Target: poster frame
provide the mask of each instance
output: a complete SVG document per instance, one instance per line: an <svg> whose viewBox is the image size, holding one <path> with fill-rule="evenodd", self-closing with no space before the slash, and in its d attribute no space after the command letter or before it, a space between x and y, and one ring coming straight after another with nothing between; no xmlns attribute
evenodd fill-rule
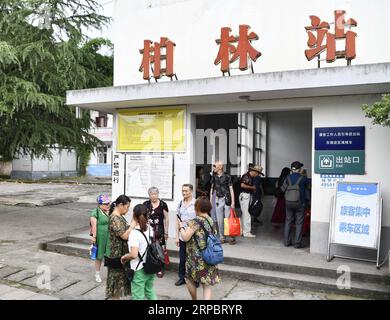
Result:
<svg viewBox="0 0 390 320"><path fill-rule="evenodd" d="M330 262L334 257L340 258L356 260L376 263L376 268L379 269L381 265L379 261L380 257L380 242L381 236L382 216L383 200L381 197L381 187L379 182L358 182L345 181L341 182L336 182L336 188L335 193L332 197L331 202L330 218L328 238L327 255L327 261ZM340 183L345 184L377 184L377 202L376 204L377 212L376 233L377 239L375 248L361 245L354 245L341 243L333 241L333 237L335 229L336 207L336 198L338 187ZM331 248L332 244L348 247L365 249L377 251L377 259L375 260L359 258L350 256L340 255L333 254Z"/></svg>
<svg viewBox="0 0 390 320"><path fill-rule="evenodd" d="M169 201L173 201L174 199L174 187L175 165L175 158L174 153L170 152L125 152L124 155L125 168L124 173L124 193L132 199L147 200L149 199L149 196L144 197L134 196L131 195L126 193L127 187L126 188L127 182L127 169L128 157L131 155L167 155L171 156L172 166L172 190L170 190L171 194L171 198L161 197L159 198L162 200Z"/></svg>

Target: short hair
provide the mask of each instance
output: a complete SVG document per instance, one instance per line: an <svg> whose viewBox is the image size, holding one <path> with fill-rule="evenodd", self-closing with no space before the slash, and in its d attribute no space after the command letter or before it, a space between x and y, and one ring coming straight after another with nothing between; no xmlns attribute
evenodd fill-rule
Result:
<svg viewBox="0 0 390 320"><path fill-rule="evenodd" d="M154 192L158 194L159 194L159 189L157 187L153 186L154 187L150 187L148 190L148 194L150 195L150 193Z"/></svg>
<svg viewBox="0 0 390 320"><path fill-rule="evenodd" d="M182 188L185 187L187 187L191 190L193 190L193 185L191 184L184 184L183 183Z"/></svg>
<svg viewBox="0 0 390 320"><path fill-rule="evenodd" d="M212 205L210 201L207 197L203 196L202 196L198 198L197 199L195 203L195 210L198 212L206 213L210 213L211 209L212 209Z"/></svg>

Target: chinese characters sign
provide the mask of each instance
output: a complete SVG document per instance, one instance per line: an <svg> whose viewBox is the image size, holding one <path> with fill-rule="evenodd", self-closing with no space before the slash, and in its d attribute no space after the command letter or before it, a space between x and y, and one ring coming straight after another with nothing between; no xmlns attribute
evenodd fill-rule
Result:
<svg viewBox="0 0 390 320"><path fill-rule="evenodd" d="M336 59L345 58L350 65L350 61L356 57L355 43L356 33L350 30L345 31L345 27L349 28L357 26L357 22L352 18L345 21L345 10L336 10L334 13L334 18L335 32L333 33L329 32L330 24L316 16L310 16L311 25L304 28L308 31L308 40L307 44L309 48L305 50L305 56L309 61L316 57L320 58L320 54L326 50L326 62L334 62ZM345 41L345 50L336 51L336 40L340 40Z"/></svg>
<svg viewBox="0 0 390 320"><path fill-rule="evenodd" d="M124 193L124 188L123 190L124 182L124 154L119 153L115 153L113 154L112 167L112 198L115 199L120 195Z"/></svg>
<svg viewBox="0 0 390 320"><path fill-rule="evenodd" d="M335 151L329 150L322 151L315 151L315 173L342 174L365 174L365 152L360 150L354 151L347 151L339 150Z"/></svg>
<svg viewBox="0 0 390 320"><path fill-rule="evenodd" d="M337 182L341 182L344 181L345 177L345 175L343 174L321 174L320 176L321 182L321 186L320 184L321 189L335 189L336 187Z"/></svg>
<svg viewBox="0 0 390 320"><path fill-rule="evenodd" d="M315 128L315 150L365 150L365 126L360 127L335 127L319 128Z"/></svg>
<svg viewBox="0 0 390 320"><path fill-rule="evenodd" d="M332 239L333 243L356 246L374 249L377 248L377 242L379 215L379 186L375 183L350 183L344 182L337 185L336 199Z"/></svg>
<svg viewBox="0 0 390 320"><path fill-rule="evenodd" d="M230 74L230 64L239 59L239 69L243 71L248 69L248 58L252 61L256 61L261 55L261 53L252 47L251 42L258 39L258 35L256 33L252 32L248 34L250 26L246 25L239 25L239 36L237 37L230 35L231 28L227 27L221 28L221 38L216 40L216 43L219 44L219 49L218 54L214 62L215 65L221 64L221 70L223 74L227 72ZM233 44L237 43L237 47Z"/></svg>
<svg viewBox="0 0 390 320"><path fill-rule="evenodd" d="M150 71L153 71L153 76L156 80L161 78L161 76L165 75L171 78L176 75L173 70L173 57L175 44L166 37L161 37L159 42L152 43L152 41L148 40L144 40L144 48L139 51L143 56L141 64L139 71L143 73L143 79L148 80L151 78ZM162 64L165 60L165 67L163 68ZM162 50L165 49L165 52Z"/></svg>
<svg viewBox="0 0 390 320"><path fill-rule="evenodd" d="M123 151L156 152L163 151L185 151L185 107L168 107L166 108L149 108L122 110L118 111L118 138L117 151Z"/></svg>
<svg viewBox="0 0 390 320"><path fill-rule="evenodd" d="M337 59L346 59L348 66L356 56L356 33L350 29L357 26L357 21L352 18L345 20L346 11L337 9L334 13L334 21L330 23L323 21L317 16L311 15L310 17L311 25L305 27L308 35L308 39L307 43L308 49L305 50L305 56L309 62L316 57L318 58L318 67L320 67L320 55L326 50L326 62L333 62ZM220 64L220 69L223 74L228 73L230 76L231 64L238 60L239 64L238 69L242 71L251 68L252 73L254 72L252 62L255 62L263 54L252 46L252 42L259 39L258 34L253 31L249 32L250 26L243 24L239 26L239 36L231 35L232 28L228 27L221 27L220 38L215 40L219 47L217 55L214 61L215 66ZM142 60L139 71L143 73L143 79L150 81L152 77L157 81L164 75L173 79L174 76L177 79L174 69L174 47L177 45L166 37L161 37L159 42L153 42L150 40L144 40L144 48L139 50L142 55ZM337 41L344 42L343 50L337 50ZM330 27L334 23L334 31L332 34Z"/></svg>
<svg viewBox="0 0 390 320"><path fill-rule="evenodd" d="M328 127L324 128L315 128L315 173L326 174L365 174L365 127Z"/></svg>

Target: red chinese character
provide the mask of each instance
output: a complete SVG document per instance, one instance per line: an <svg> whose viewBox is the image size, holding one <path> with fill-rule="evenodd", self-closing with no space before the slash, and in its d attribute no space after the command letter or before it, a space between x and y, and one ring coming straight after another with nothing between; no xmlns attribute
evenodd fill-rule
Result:
<svg viewBox="0 0 390 320"><path fill-rule="evenodd" d="M230 75L230 64L239 59L239 70L248 70L248 55L251 60L255 62L261 55L261 53L254 49L251 44L251 41L258 40L258 35L252 31L248 36L248 32L251 26L245 25L239 25L239 37L235 37L230 35L231 28L227 27L221 28L221 38L216 40L216 43L220 45L219 51L217 57L214 62L215 66L221 63L221 70L223 73L228 72ZM232 44L235 43L238 41L237 48Z"/></svg>
<svg viewBox="0 0 390 320"><path fill-rule="evenodd" d="M156 80L160 78L164 75L171 77L176 76L173 70L173 55L175 44L166 37L161 37L159 43L155 42L153 46L152 41L148 40L144 40L144 48L139 51L143 56L141 64L139 71L144 73L142 78L149 81L151 77L150 74L151 69L153 73L153 76ZM161 68L161 61L165 61L165 68ZM161 52L164 47L165 49L165 54Z"/></svg>
<svg viewBox="0 0 390 320"><path fill-rule="evenodd" d="M350 65L350 61L356 57L355 44L356 33L350 30L345 32L344 28L347 27L351 28L357 26L357 22L353 19L349 19L346 23L344 17L346 12L342 10L337 10L334 12L335 16L335 35L329 32L330 27L328 22L324 21L323 22L316 16L310 16L311 22L311 26L305 27L308 32L308 40L307 44L310 49L305 49L305 56L310 62L315 56L319 57L322 52L326 50L326 62L332 62L340 58L345 58ZM336 51L336 40L345 38L345 50L341 51ZM326 44L323 44L323 42L326 35ZM316 35L311 31L315 30L317 34Z"/></svg>

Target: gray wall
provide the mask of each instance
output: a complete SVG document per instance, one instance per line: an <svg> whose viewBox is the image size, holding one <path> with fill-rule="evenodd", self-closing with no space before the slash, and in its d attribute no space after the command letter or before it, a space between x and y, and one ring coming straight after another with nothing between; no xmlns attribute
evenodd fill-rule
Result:
<svg viewBox="0 0 390 320"><path fill-rule="evenodd" d="M32 160L30 156L20 156L19 159L14 159L12 162L12 167L11 178L18 179L32 179L32 180L44 178L67 176L77 176L77 159L75 151L68 152L67 150L52 149L52 160L44 159L34 159Z"/></svg>
<svg viewBox="0 0 390 320"><path fill-rule="evenodd" d="M267 177L278 177L283 167L290 167L291 162L296 161L302 162L307 170L309 176L311 176L312 138L312 114L311 110L304 111L282 112L273 112L267 113L268 120L267 125Z"/></svg>

